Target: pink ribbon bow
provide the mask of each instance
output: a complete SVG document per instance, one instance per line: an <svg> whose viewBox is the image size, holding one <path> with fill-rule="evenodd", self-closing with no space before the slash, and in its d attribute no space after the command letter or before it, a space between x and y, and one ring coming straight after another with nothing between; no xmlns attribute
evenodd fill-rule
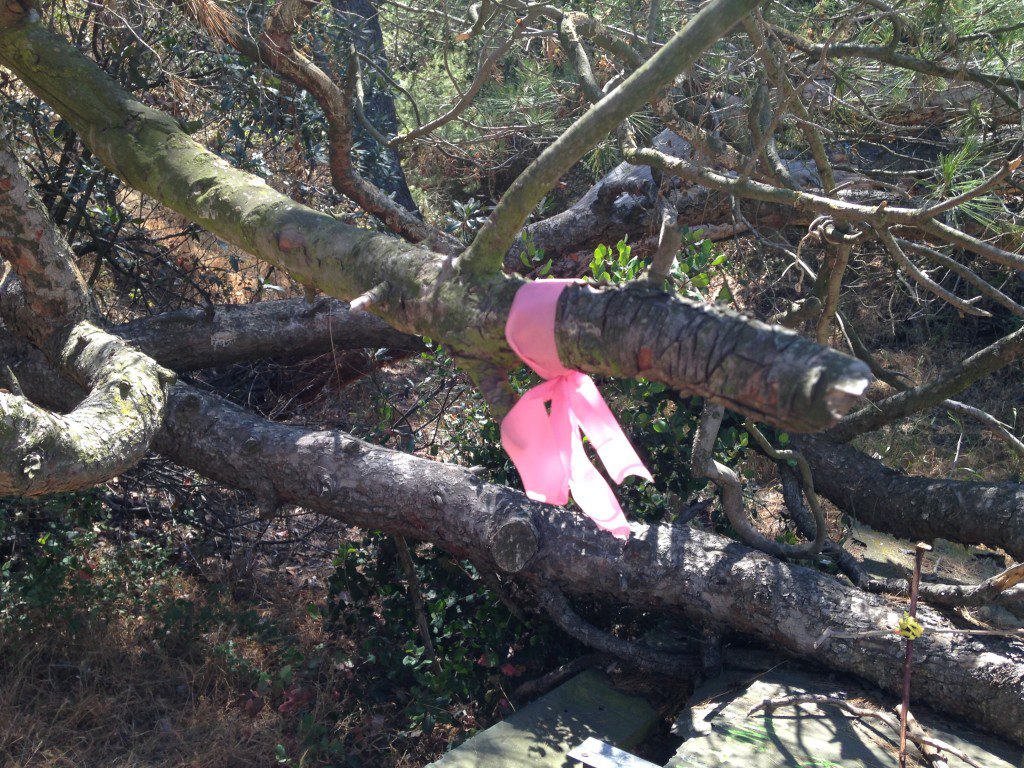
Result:
<svg viewBox="0 0 1024 768"><path fill-rule="evenodd" d="M567 369L561 364L557 351L554 330L557 301L565 286L576 282L572 280L542 280L523 284L514 298L505 331L508 344L526 364L546 380L525 393L501 422L501 443L518 470L529 498L557 505L567 504L570 491L577 504L599 527L622 539L630 537L628 523L612 490L588 459L581 437L581 430L587 436L611 477L620 485L629 474L654 482L652 477L625 436L591 378L581 372ZM545 404L550 401L550 416Z"/></svg>

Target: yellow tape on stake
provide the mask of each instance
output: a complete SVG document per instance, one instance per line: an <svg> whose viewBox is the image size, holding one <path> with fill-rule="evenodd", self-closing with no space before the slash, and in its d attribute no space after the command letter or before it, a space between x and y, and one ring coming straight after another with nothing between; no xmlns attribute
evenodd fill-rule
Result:
<svg viewBox="0 0 1024 768"><path fill-rule="evenodd" d="M924 628L917 620L909 615L909 613L904 613L902 618L899 623L896 631L898 635L910 640L916 640L923 634Z"/></svg>

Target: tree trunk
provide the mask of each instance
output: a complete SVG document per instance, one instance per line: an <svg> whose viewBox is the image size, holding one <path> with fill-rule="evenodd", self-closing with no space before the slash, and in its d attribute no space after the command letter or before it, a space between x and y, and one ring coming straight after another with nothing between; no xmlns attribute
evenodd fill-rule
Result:
<svg viewBox="0 0 1024 768"><path fill-rule="evenodd" d="M368 0L333 0L332 4L338 17L345 26L349 27L353 43L359 51L376 62L386 71L391 71L385 50L378 9ZM418 209L412 197L398 154L392 150L379 146L370 134L361 126L357 126L357 134L360 140L371 144L386 157L385 170L374 168L370 175L373 182L379 187L392 194L394 199L408 210L418 213ZM364 100L364 111L368 120L384 135L390 137L398 134L399 124L393 96L373 71L368 68L364 73L364 83L366 90Z"/></svg>

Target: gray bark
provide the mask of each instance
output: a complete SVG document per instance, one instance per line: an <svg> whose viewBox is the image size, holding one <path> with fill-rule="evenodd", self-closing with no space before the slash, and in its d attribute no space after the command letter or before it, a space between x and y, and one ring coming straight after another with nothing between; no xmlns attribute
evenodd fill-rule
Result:
<svg viewBox="0 0 1024 768"><path fill-rule="evenodd" d="M51 413L21 396L17 382L8 382L12 392L0 392L0 494L36 495L93 486L136 464L147 453L153 434L162 422L168 386L174 375L89 322L92 308L83 278L76 267L68 244L56 231L43 206L21 170L17 157L4 142L0 142L0 256L8 262L14 274L0 272L0 303L20 310L13 320L19 331L46 351L52 363L83 386L89 394L69 415Z"/></svg>
<svg viewBox="0 0 1024 768"><path fill-rule="evenodd" d="M902 644L896 636L870 641L831 639L814 649L814 642L826 628L851 633L894 626L903 607L844 584L819 571L783 563L729 539L683 526L633 526L633 538L624 546L578 514L530 501L517 491L483 482L473 471L369 445L339 431L320 431L273 423L180 384L173 390L165 428L156 441L157 449L173 460L227 485L249 491L266 503L292 503L360 526L427 541L488 566L510 568L528 584L553 585L567 594L677 613L730 632L748 634L784 651L866 678L891 691L900 690ZM1024 651L1003 639L968 640L954 635L925 634L914 673L914 697L950 713L967 717L993 732L1024 744ZM56 397L66 407L73 393L55 377L35 350L25 347L11 361L27 393L40 398ZM948 622L926 607L920 615L927 626L948 627Z"/></svg>
<svg viewBox="0 0 1024 768"><path fill-rule="evenodd" d="M844 511L873 527L908 539L929 541L937 537L968 544L983 544L1004 549L1019 560L1024 560L1024 486L1016 483L987 483L937 479L904 475L867 456L850 445L834 443L820 436L793 437L794 445L806 458L812 469L816 490Z"/></svg>
<svg viewBox="0 0 1024 768"><path fill-rule="evenodd" d="M522 238L506 254L503 267L510 272L528 272L537 265L526 266L523 262L524 240L543 252L544 259L553 258L552 273L564 276L582 275L586 272L590 254L581 259L576 252L589 251L601 243L611 244L626 236L633 243L649 235L656 235L660 224L657 201L659 186L648 167L624 162L618 165L565 211L525 226ZM731 238L735 233L733 205L728 195L692 183L682 182L678 194L672 197L677 210L677 226L704 230L703 237L714 240ZM814 216L795 212L784 206L755 201L741 201L743 215L756 225L771 228L808 224ZM694 156L689 142L666 128L651 140L652 147L672 157L689 160ZM803 188L820 188L820 180L815 171L803 160L785 160L786 172ZM856 187L837 196L877 200ZM843 182L867 180L852 174L839 173Z"/></svg>
<svg viewBox="0 0 1024 768"><path fill-rule="evenodd" d="M671 384L685 392L706 396L729 407L755 413L757 418L774 423L786 422L794 431L810 431L848 409L863 390L866 379L860 369L850 366L838 367L829 350L777 326L769 326L715 306L691 304L686 315L675 312L672 305L682 301L647 285L637 283L619 291L597 292L583 286L569 286L560 299L555 329L561 359L569 367L620 376L638 376Z"/></svg>
<svg viewBox="0 0 1024 768"><path fill-rule="evenodd" d="M244 305L225 305L217 307L212 317L203 309L184 310L141 319L113 328L111 332L129 341L146 354L163 360L166 366L180 372L269 357L304 358L332 351L384 347L403 350L420 350L425 348L421 339L395 330L379 318L367 312L351 312L345 302L323 298L310 304L301 299L288 299Z"/></svg>
<svg viewBox="0 0 1024 768"><path fill-rule="evenodd" d="M788 565L725 538L686 527L633 525L633 538L624 546L577 514L529 501L519 492L485 483L467 470L376 447L336 431L315 431L273 424L213 398L178 387L171 403L167 425L157 444L160 451L214 479L321 512L356 525L433 542L455 554L494 564L489 544L506 522L528 517L536 530L537 551L517 576L538 585L553 585L569 594L680 613L731 632L747 633L789 652L868 679L890 691L900 690L902 643L895 635L880 642L832 639L815 649L813 643L826 628L847 632L894 627L902 609L882 597L867 594L811 569ZM1024 651L1006 640L976 640L925 633L914 672L914 697L947 712L968 717L984 728L1024 744ZM948 627L946 620L926 608L920 614L927 627Z"/></svg>

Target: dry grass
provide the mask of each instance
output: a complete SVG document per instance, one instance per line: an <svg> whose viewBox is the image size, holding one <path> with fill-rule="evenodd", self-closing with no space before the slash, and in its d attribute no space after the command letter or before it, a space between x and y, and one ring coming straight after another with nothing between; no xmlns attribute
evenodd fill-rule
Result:
<svg viewBox="0 0 1024 768"><path fill-rule="evenodd" d="M330 741L350 755L355 765L407 768L428 762L444 752L452 740L464 738L452 727L439 727L429 734L408 734L400 701L378 695L382 681L371 668L360 668L357 635L327 625L306 607L324 598L323 581L300 563L276 569L262 565L242 581L228 582L229 567L220 569L224 582L210 582L173 569L150 585L110 583L114 604L81 605L77 615L39 624L31 636L0 635L0 764L5 768L224 768L272 765L321 766L338 764L322 747ZM186 606L184 612L173 614L174 633L165 630L170 605ZM281 675L286 665L296 669L287 679ZM475 722L472 710L465 711L469 726ZM216 567L204 571L217 577ZM287 757L278 763L281 748Z"/></svg>
<svg viewBox="0 0 1024 768"><path fill-rule="evenodd" d="M31 646L5 649L0 659L0 760L6 768L106 766L121 768L149 766L223 768L266 764L282 734L282 716L272 710L255 720L246 717L236 704L240 692L224 663L209 657L177 657L154 641L151 622L139 617L125 617L77 636L58 631L36 639Z"/></svg>

